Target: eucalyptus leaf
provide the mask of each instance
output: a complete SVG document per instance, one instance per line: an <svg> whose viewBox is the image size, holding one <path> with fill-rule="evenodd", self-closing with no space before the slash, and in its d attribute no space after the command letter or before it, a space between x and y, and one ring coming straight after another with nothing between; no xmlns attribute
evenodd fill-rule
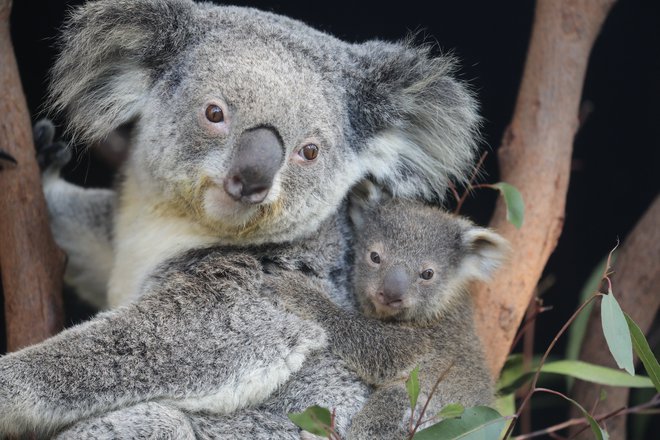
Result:
<svg viewBox="0 0 660 440"><path fill-rule="evenodd" d="M635 388L653 388L653 382L647 377L638 375L634 376L616 369L593 364L581 361L565 360L546 363L542 369L542 373L550 373L559 374L590 382L604 385Z"/></svg>
<svg viewBox="0 0 660 440"><path fill-rule="evenodd" d="M502 416L513 416L516 412L516 403L515 394L514 392L504 395L499 395L495 401L494 406Z"/></svg>
<svg viewBox="0 0 660 440"><path fill-rule="evenodd" d="M503 417L495 410L491 408L483 406L478 406L466 409L461 417L446 419L427 428L416 433L412 440L490 440L499 438L509 418Z"/></svg>
<svg viewBox="0 0 660 440"><path fill-rule="evenodd" d="M295 425L304 430L318 436L328 437L332 431L332 417L330 412L328 409L318 406L311 406L301 413L289 413L288 417Z"/></svg>
<svg viewBox="0 0 660 440"><path fill-rule="evenodd" d="M628 327L630 331L635 352L639 357L643 364L653 384L658 392L660 392L660 366L644 335L644 334L634 321L627 315L625 315Z"/></svg>
<svg viewBox="0 0 660 440"><path fill-rule="evenodd" d="M420 390L419 379L419 365L416 368L412 370L405 384L408 394L410 401L411 409L415 409L419 395Z"/></svg>
<svg viewBox="0 0 660 440"><path fill-rule="evenodd" d="M452 404L448 404L442 408L438 415L440 417L444 419L459 417L463 414L465 410L464 406L458 403L454 403Z"/></svg>
<svg viewBox="0 0 660 440"><path fill-rule="evenodd" d="M541 369L542 375L547 374L557 374L576 379L604 385L634 388L651 388L655 385L650 378L638 375L632 376L626 372L581 361L565 360L546 362ZM500 381L497 389L499 394L505 395L512 393L532 379L536 371L525 372L521 369L513 368L507 372L506 382Z"/></svg>
<svg viewBox="0 0 660 440"><path fill-rule="evenodd" d="M524 218L524 202L521 194L517 188L512 185L505 182L500 182L489 186L498 190L503 197L507 208L507 220L514 225L518 230L522 226Z"/></svg>
<svg viewBox="0 0 660 440"><path fill-rule="evenodd" d="M610 351L619 367L626 370L629 374L634 375L633 352L630 331L625 316L616 299L610 290L608 294L602 296L601 307L601 322L605 338Z"/></svg>
<svg viewBox="0 0 660 440"><path fill-rule="evenodd" d="M523 358L522 354L516 353L508 356L502 369L496 387L498 391L516 381L520 376L523 372Z"/></svg>

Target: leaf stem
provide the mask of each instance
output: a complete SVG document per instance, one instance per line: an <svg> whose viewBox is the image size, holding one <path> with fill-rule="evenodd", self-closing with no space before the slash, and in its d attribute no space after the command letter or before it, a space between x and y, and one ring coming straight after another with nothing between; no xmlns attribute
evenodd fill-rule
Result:
<svg viewBox="0 0 660 440"><path fill-rule="evenodd" d="M409 440L413 440L412 439L418 428L422 425L422 421L423 417L434 394L441 381L443 380L454 365L455 361L454 359L450 364L437 379L427 398L416 423L414 427L410 433ZM411 420L412 420L414 413L411 416Z"/></svg>

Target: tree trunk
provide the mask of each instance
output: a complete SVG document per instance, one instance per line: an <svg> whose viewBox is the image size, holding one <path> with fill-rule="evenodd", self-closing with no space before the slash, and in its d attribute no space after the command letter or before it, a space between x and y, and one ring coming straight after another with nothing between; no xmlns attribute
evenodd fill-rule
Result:
<svg viewBox="0 0 660 440"><path fill-rule="evenodd" d="M502 200L498 201L494 215L490 225L510 241L512 248L510 264L501 271L494 281L475 288L476 323L492 374L497 377L506 358L513 339L547 261L555 247L563 226L573 142L578 123L578 112L584 78L590 52L598 32L615 0L538 0L536 7L533 29L522 81L512 121L505 135L498 156L502 180L516 186L522 194L525 204L525 221L520 231L506 221L506 210Z"/></svg>
<svg viewBox="0 0 660 440"><path fill-rule="evenodd" d="M0 91L0 149L12 156L18 164L14 166L7 166L0 170L0 267L4 297L8 350L12 351L40 341L60 330L63 322L61 293L64 256L55 243L50 233L47 211L41 185L40 175L35 156L30 119L22 89L10 36L9 19L11 8L11 0L0 0Z"/></svg>

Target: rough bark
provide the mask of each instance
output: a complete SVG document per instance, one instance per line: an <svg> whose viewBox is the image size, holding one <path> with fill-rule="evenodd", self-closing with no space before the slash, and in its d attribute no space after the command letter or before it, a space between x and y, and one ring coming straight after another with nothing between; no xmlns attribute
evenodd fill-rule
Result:
<svg viewBox="0 0 660 440"><path fill-rule="evenodd" d="M38 166L35 158L30 119L17 68L9 31L11 0L0 0L0 91L0 148L17 160L17 165L4 167L0 172L0 267L4 297L8 350L12 351L43 340L61 329L63 320L61 294L64 257L51 236Z"/></svg>
<svg viewBox="0 0 660 440"><path fill-rule="evenodd" d="M612 277L613 291L622 308L639 326L645 334L649 329L660 305L660 298L657 287L660 282L660 196L658 196L625 240L619 252L614 268L615 273ZM628 405L629 389L624 387L609 387L581 381L576 381L571 394L573 398L587 408L591 408L599 398L601 388L607 392L607 399L597 404L597 414L606 414ZM580 359L587 362L617 368L616 364L608 348L603 335L600 314L600 303L598 302L591 313L580 353ZM611 440L624 440L626 436L626 417L617 417L606 422ZM580 438L591 438L588 432ZM577 413L572 417L581 417Z"/></svg>
<svg viewBox="0 0 660 440"><path fill-rule="evenodd" d="M517 230L506 221L506 210L502 200L498 201L491 226L508 239L512 246L511 263L498 274L494 281L475 288L476 322L493 376L497 376L506 358L510 346L549 256L556 246L563 224L573 142L578 123L578 113L584 78L590 52L595 39L614 0L538 0L536 7L533 29L522 81L512 121L505 135L498 156L502 180L516 186L521 192L525 202L525 220L521 229Z"/></svg>

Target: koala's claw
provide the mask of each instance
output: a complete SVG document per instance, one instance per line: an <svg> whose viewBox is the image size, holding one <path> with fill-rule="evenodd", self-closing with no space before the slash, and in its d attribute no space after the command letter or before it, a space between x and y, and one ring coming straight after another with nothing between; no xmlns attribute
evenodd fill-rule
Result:
<svg viewBox="0 0 660 440"><path fill-rule="evenodd" d="M53 143L55 135L55 127L51 120L47 119L41 119L34 124L33 131L33 135L35 146L38 152L44 147L52 143Z"/></svg>
<svg viewBox="0 0 660 440"><path fill-rule="evenodd" d="M35 146L37 153L37 160L41 170L43 171L49 168L60 169L68 163L71 159L71 154L70 150L65 143L60 141L54 143L55 133L55 128L52 122L47 119L42 119L35 124L33 130L33 134Z"/></svg>
<svg viewBox="0 0 660 440"><path fill-rule="evenodd" d="M49 168L60 169L66 165L71 159L71 151L64 142L59 141L43 147L37 153L37 160L41 170L45 170Z"/></svg>
<svg viewBox="0 0 660 440"><path fill-rule="evenodd" d="M14 157L4 151L0 149L0 170L4 168L7 164L14 165L14 167L18 163Z"/></svg>

